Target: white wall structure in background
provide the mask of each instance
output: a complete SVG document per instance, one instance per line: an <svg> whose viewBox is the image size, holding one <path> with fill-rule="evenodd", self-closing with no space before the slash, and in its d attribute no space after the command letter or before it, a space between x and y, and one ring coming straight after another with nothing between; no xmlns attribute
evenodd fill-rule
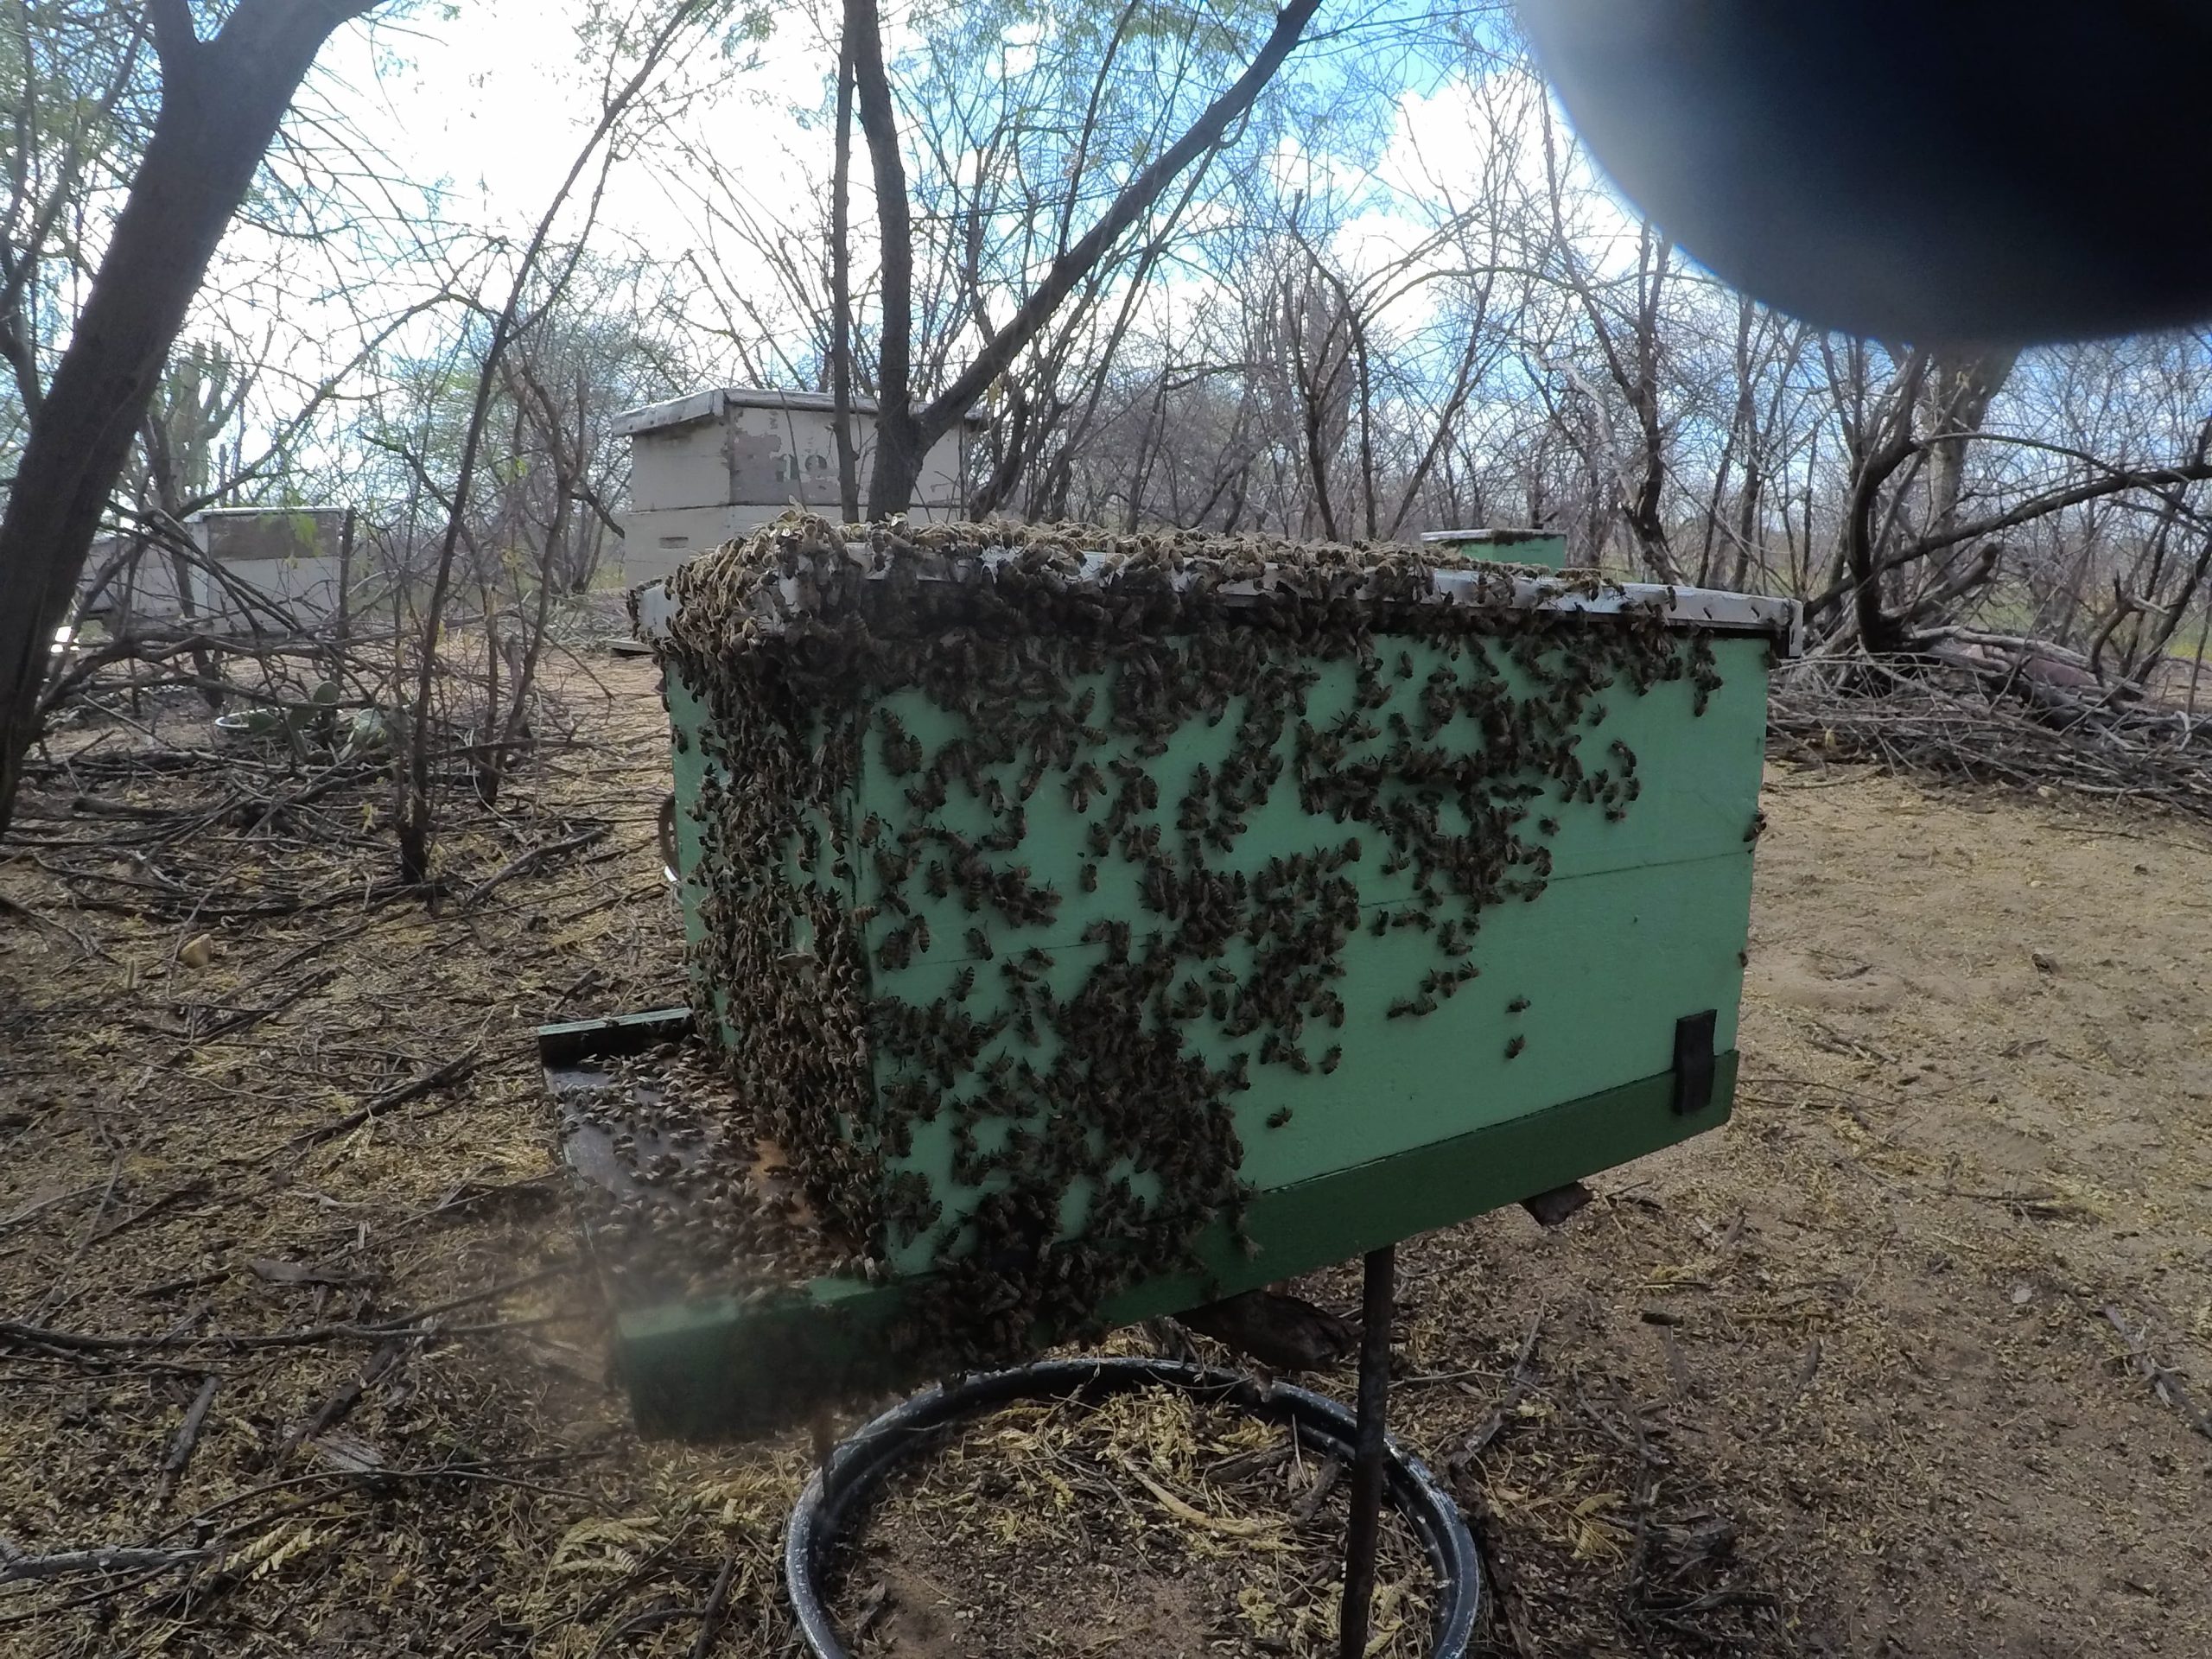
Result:
<svg viewBox="0 0 2212 1659"><path fill-rule="evenodd" d="M690 557L767 522L794 502L837 517L839 494L833 398L827 393L717 387L618 416L614 430L630 438L632 466L624 551L624 579L629 584L659 580ZM939 441L925 459L910 518L932 522L957 518L962 509L969 432L983 420L976 415ZM851 401L861 496L865 500L873 464L874 401L857 395Z"/></svg>
<svg viewBox="0 0 2212 1659"><path fill-rule="evenodd" d="M164 543L149 537L108 535L95 542L79 580L80 601L89 601L85 615L118 634L149 625L175 625L189 612L194 622L209 632L282 633L312 631L335 616L346 558L343 540L346 509L334 506L276 507L207 508L183 521L200 562L181 562Z"/></svg>
<svg viewBox="0 0 2212 1659"><path fill-rule="evenodd" d="M79 576L79 593L85 619L99 620L111 633L124 633L136 625L172 621L181 613L176 562L167 548L137 537L105 534L95 541Z"/></svg>
<svg viewBox="0 0 2212 1659"><path fill-rule="evenodd" d="M344 507L214 507L194 515L185 522L207 566L194 572L194 599L210 632L280 633L313 629L338 614L343 569Z"/></svg>

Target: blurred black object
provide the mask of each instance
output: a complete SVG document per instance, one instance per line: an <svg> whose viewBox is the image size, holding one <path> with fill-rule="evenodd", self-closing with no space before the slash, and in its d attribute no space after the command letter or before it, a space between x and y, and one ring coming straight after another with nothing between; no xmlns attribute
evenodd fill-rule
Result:
<svg viewBox="0 0 2212 1659"><path fill-rule="evenodd" d="M1821 325L1897 342L2024 345L2212 320L2212 215L2206 212L2205 167L2212 158L2212 3L2192 0L1520 0L1542 66L1581 137L1622 190L1696 260L1764 302Z"/></svg>
<svg viewBox="0 0 2212 1659"><path fill-rule="evenodd" d="M1573 1182L1522 1200L1522 1206L1540 1225L1548 1230L1560 1226L1591 1202L1593 1195L1580 1182Z"/></svg>
<svg viewBox="0 0 2212 1659"><path fill-rule="evenodd" d="M1359 1335L1357 1326L1300 1298L1270 1289L1250 1291L1179 1313L1175 1319L1190 1329L1220 1342L1276 1373L1294 1373L1325 1366L1349 1351Z"/></svg>

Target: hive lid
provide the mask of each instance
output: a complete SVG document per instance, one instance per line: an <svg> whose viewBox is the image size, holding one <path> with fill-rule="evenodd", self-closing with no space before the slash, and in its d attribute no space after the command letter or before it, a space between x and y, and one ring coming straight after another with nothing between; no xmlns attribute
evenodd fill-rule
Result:
<svg viewBox="0 0 2212 1659"><path fill-rule="evenodd" d="M1681 585L1614 582L1588 569L1554 573L1502 564L1454 564L1427 568L1430 591L1440 602L1480 608L1586 614L1657 616L1670 626L1769 637L1783 659L1800 654L1802 640L1802 606L1796 601ZM1363 591L1363 574L1355 563L1266 560L1259 575L1211 583L1213 593L1225 600L1304 589L1355 597ZM1034 532L1026 532L1027 545L982 545L951 552L931 552L898 572L900 579L929 582L970 581L1034 554ZM1163 573L1157 564L1140 564L1119 550L1086 550L1055 568L1065 584L1113 592L1117 582L1141 571L1146 581L1158 581ZM655 582L638 591L633 615L640 639L667 644L677 606L663 582ZM763 627L773 632L782 616L803 612L812 588L794 576L764 583L764 594L774 596L757 609ZM1231 565L1224 540L1224 556L1179 546L1173 568L1164 574L1180 590ZM893 573L887 560L865 543L848 543L846 551L869 582L890 580ZM1240 572L1252 569L1249 554L1234 562Z"/></svg>
<svg viewBox="0 0 2212 1659"><path fill-rule="evenodd" d="M618 412L612 422L614 435L632 437L722 418L731 410L754 409L834 415L837 402L832 393L772 388L716 387ZM855 392L847 400L851 416L872 418L878 410L875 398ZM971 411L962 423L971 428L987 423L980 411Z"/></svg>

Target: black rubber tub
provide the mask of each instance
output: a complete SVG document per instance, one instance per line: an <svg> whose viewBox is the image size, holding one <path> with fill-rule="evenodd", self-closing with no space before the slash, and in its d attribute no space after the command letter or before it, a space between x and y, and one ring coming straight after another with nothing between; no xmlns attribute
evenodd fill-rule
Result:
<svg viewBox="0 0 2212 1659"><path fill-rule="evenodd" d="M1351 1410L1325 1396L1279 1382L1266 1392L1249 1376L1179 1362L1141 1357L1046 1361L971 1376L923 1392L882 1414L842 1443L809 1482L791 1517L786 1535L785 1576L801 1633L817 1659L849 1659L824 1602L823 1584L837 1543L863 1516L887 1475L902 1459L925 1454L963 1422L1019 1400L1100 1398L1141 1388L1172 1388L1292 1427L1306 1447L1350 1461L1356 1426ZM1384 1497L1415 1530L1436 1577L1440 1603L1432 1650L1434 1659L1461 1659L1471 1638L1482 1590L1474 1541L1458 1508L1422 1463L1389 1441Z"/></svg>

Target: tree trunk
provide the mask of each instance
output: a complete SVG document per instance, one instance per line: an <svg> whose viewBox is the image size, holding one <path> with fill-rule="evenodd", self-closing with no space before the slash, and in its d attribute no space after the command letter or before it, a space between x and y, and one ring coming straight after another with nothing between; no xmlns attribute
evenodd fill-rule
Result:
<svg viewBox="0 0 2212 1659"><path fill-rule="evenodd" d="M1926 365L1925 356L1916 349L1898 371L1895 397L1869 448L1857 459L1843 528L1843 558L1849 572L1854 613L1862 648L1879 656L1902 648L1903 626L1884 607L1874 516L1885 484L1921 448L1914 432L1914 414Z"/></svg>
<svg viewBox="0 0 2212 1659"><path fill-rule="evenodd" d="M912 245L907 189L875 0L847 0L844 15L845 49L851 60L857 111L871 162L878 207L881 310L876 444L868 498L868 517L877 520L905 511L910 504L925 448L912 407L911 365Z"/></svg>
<svg viewBox="0 0 2212 1659"><path fill-rule="evenodd" d="M336 638L341 647L349 640L351 627L351 590L357 527L356 510L350 505L345 511L340 531L335 623Z"/></svg>
<svg viewBox="0 0 2212 1659"><path fill-rule="evenodd" d="M35 736L38 694L48 666L50 646L169 351L219 242L245 195L296 88L332 29L372 8L378 0L243 0L211 41L196 39L187 0L148 0L162 76L162 108L68 346L31 423L0 530L0 836L8 829L25 757Z"/></svg>
<svg viewBox="0 0 2212 1659"><path fill-rule="evenodd" d="M1939 357L1930 364L1923 394L1929 405L1928 477L1929 504L1925 530L1938 534L1954 523L1964 489L1966 461L1972 434L1980 429L1990 407L2006 382L2019 354L2017 349L2001 348L1958 359Z"/></svg>
<svg viewBox="0 0 2212 1659"><path fill-rule="evenodd" d="M444 617L456 553L464 540L475 550L467 517L494 386L507 349L525 325L522 307L561 213L594 156L660 68L681 33L696 21L704 8L696 0L671 9L639 53L639 65L623 85L605 92L599 117L539 219L516 265L504 304L493 321L461 449L429 594L423 611L411 712L407 720L405 759L397 778L396 835L401 880L410 887L429 884L432 807L429 763L434 690ZM556 303L576 265L573 252L550 285L544 304ZM595 216L611 162L602 165L590 211ZM487 651L496 657L496 643L487 622ZM436 904L438 889L429 887L431 903Z"/></svg>
<svg viewBox="0 0 2212 1659"><path fill-rule="evenodd" d="M861 128L870 152L878 199L882 315L876 456L868 493L868 516L878 519L907 509L927 450L961 421L1050 320L1070 293L1190 164L1223 142L1297 44L1320 0L1292 0L1278 12L1271 33L1243 73L1207 106L1180 137L1131 181L1086 234L1060 253L1010 318L946 390L918 412L913 406L911 367L912 248L910 216L876 0L845 0L844 21Z"/></svg>
<svg viewBox="0 0 2212 1659"><path fill-rule="evenodd" d="M1019 381L1009 381L1007 416L1000 435L1001 445L996 465L971 507L972 515L978 519L987 518L1009 499L1020 479L1029 435L1028 400Z"/></svg>
<svg viewBox="0 0 2212 1659"><path fill-rule="evenodd" d="M852 429L849 186L854 92L853 63L849 35L841 35L834 145L830 275L832 334L831 379L842 521L856 522L860 514L856 446Z"/></svg>
<svg viewBox="0 0 2212 1659"><path fill-rule="evenodd" d="M1634 378L1621 387L1636 417L1643 472L1634 493L1624 502L1624 513L1649 573L1657 580L1672 585L1682 580L1672 552L1662 505L1668 474L1665 435L1661 416L1658 353L1662 296L1668 276L1672 245L1645 220L1640 234Z"/></svg>
<svg viewBox="0 0 2212 1659"><path fill-rule="evenodd" d="M194 626L200 609L194 593L196 564L172 538L184 535L187 508L177 476L172 447L161 419L150 410L140 434L148 466L147 484L152 506L169 529L162 539L176 596L180 620L194 633L209 631ZM217 662L205 645L194 643L189 650L200 694L211 713L220 711L224 700Z"/></svg>

